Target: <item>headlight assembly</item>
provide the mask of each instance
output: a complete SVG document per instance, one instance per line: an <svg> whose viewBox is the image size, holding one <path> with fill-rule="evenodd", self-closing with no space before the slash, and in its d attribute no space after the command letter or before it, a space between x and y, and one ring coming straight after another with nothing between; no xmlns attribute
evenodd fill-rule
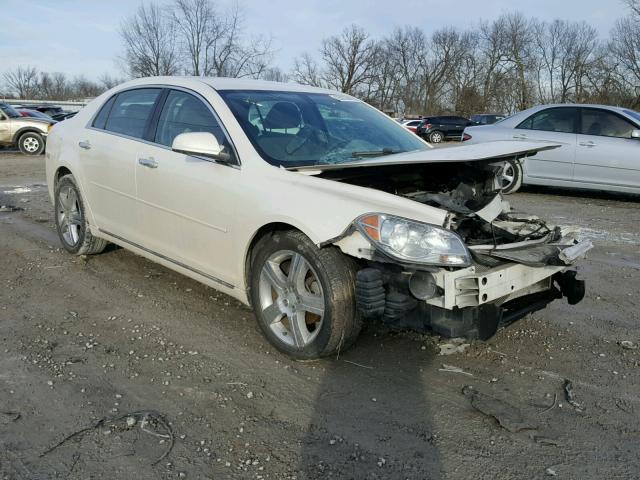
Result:
<svg viewBox="0 0 640 480"><path fill-rule="evenodd" d="M367 214L358 218L356 222L358 227L377 247L390 256L406 262L444 266L467 266L471 263L469 251L457 234L440 227L386 214Z"/></svg>

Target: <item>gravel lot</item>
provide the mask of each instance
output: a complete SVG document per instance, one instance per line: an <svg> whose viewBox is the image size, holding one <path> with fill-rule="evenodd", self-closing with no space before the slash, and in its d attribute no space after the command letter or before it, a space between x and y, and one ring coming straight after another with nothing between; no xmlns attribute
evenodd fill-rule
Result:
<svg viewBox="0 0 640 480"><path fill-rule="evenodd" d="M0 479L169 478L218 479L445 479L496 478L630 479L640 477L640 352L639 345L640 198L530 189L509 198L516 208L540 215L561 224L578 224L597 245L580 269L589 289L585 300L574 308L561 301L509 327L487 343L473 342L462 354L438 355L438 337L387 331L378 325L368 325L354 348L336 358L304 363L292 361L272 349L261 336L250 310L228 297L117 247L91 259L68 256L59 246L44 182L44 160L0 151L0 205L14 205L22 210L0 214ZM129 416L129 412L155 410L167 419L176 437L172 451L158 462L171 443L153 421L141 430L143 414ZM573 384L574 405L567 402L563 385L566 378ZM93 425L49 452L45 452L68 435ZM116 420L96 422L108 416Z"/></svg>

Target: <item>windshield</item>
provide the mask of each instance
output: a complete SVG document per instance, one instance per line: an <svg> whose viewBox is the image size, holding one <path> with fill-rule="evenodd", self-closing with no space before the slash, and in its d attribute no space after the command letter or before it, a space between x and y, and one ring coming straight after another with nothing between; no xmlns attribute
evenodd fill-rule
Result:
<svg viewBox="0 0 640 480"><path fill-rule="evenodd" d="M632 117L637 121L640 122L640 113L636 111L630 110L623 110L626 114Z"/></svg>
<svg viewBox="0 0 640 480"><path fill-rule="evenodd" d="M366 104L347 95L270 91L227 90L218 92L228 105L254 147L266 161L274 165L289 167L352 162L361 159L409 151L424 150L430 148L412 133L390 118Z"/></svg>
<svg viewBox="0 0 640 480"><path fill-rule="evenodd" d="M22 116L14 109L14 108L7 104L2 103L1 105L0 103L0 109L10 118L18 118Z"/></svg>

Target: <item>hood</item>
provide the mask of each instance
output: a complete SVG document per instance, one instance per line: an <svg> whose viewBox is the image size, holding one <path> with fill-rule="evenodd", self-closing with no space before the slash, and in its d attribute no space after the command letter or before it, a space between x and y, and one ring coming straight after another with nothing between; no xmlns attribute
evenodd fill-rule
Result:
<svg viewBox="0 0 640 480"><path fill-rule="evenodd" d="M464 145L448 148L436 148L428 150L394 154L367 159L343 163L290 167L288 169L307 173L311 175L325 171L349 169L364 167L437 163L492 161L503 161L511 159L519 159L534 155L540 151L554 149L561 145L554 143L510 140L508 141L495 141L468 145Z"/></svg>
<svg viewBox="0 0 640 480"><path fill-rule="evenodd" d="M52 119L50 120L40 118L36 117L22 117L18 118L13 118L12 121L16 121L22 123L28 123L32 124L35 123L39 124L48 125L57 123L57 121Z"/></svg>

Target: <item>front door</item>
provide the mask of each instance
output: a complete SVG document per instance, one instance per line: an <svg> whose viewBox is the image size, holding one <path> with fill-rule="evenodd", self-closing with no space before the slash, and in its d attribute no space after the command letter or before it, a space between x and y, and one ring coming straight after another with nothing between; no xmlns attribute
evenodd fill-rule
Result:
<svg viewBox="0 0 640 480"><path fill-rule="evenodd" d="M11 144L12 139L11 119L5 115L1 110L0 112L0 145L5 144Z"/></svg>
<svg viewBox="0 0 640 480"><path fill-rule="evenodd" d="M637 188L640 192L640 139L631 138L631 132L639 128L625 118L613 112L595 108L582 108L582 118L575 163L575 181L607 186L611 185Z"/></svg>
<svg viewBox="0 0 640 480"><path fill-rule="evenodd" d="M210 160L174 152L170 148L175 137L185 132L208 132L213 134L233 157L233 151L215 115L203 99L182 90L171 90L167 97L152 136L152 142L140 150L136 165L136 175L138 198L138 227L145 232L144 244L147 248L191 269L228 285L235 285L238 280L235 276L237 267L229 253L233 246L231 242L231 231L236 220L237 190L241 171L236 166L216 163Z"/></svg>
<svg viewBox="0 0 640 480"><path fill-rule="evenodd" d="M524 171L528 177L542 179L546 178L567 181L573 180L577 135L577 121L578 109L574 107L555 107L536 112L519 125L513 131L512 139L521 140L531 140L557 144L561 146L554 149L539 152L531 157L527 157L523 164Z"/></svg>

